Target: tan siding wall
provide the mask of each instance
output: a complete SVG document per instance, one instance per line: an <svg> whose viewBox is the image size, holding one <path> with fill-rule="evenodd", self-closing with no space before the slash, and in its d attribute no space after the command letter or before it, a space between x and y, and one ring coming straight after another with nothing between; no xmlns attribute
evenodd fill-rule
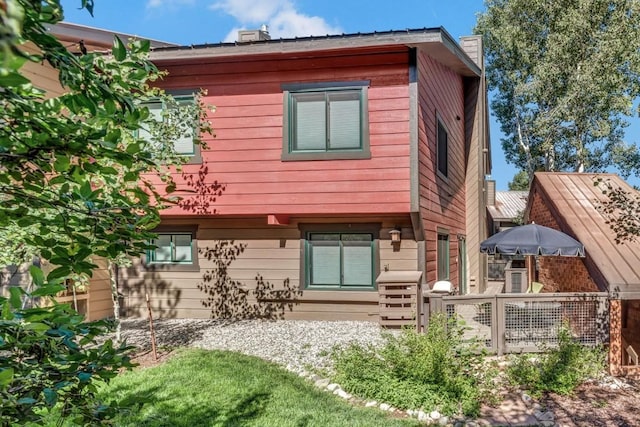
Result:
<svg viewBox="0 0 640 427"><path fill-rule="evenodd" d="M105 259L98 259L93 262L98 265L98 269L94 270L93 275L90 280L88 296L89 303L88 308L87 320L95 320L113 317L113 305L109 272L107 268L107 263Z"/></svg>
<svg viewBox="0 0 640 427"><path fill-rule="evenodd" d="M420 51L418 57L418 114L420 210L424 225L426 245L426 280L429 285L437 280L437 234L439 229L445 229L449 232L450 250L450 281L456 285L458 280L457 245L457 234L465 234L465 176L464 121L463 84L461 76ZM437 171L437 145L436 136L437 116L448 130L448 177L444 178Z"/></svg>
<svg viewBox="0 0 640 427"><path fill-rule="evenodd" d="M256 313L255 308L262 314L273 308L275 318L304 319L364 320L378 321L378 295L376 291L315 291L303 290L301 295L296 294L301 288L300 275L301 235L298 224L335 223L381 223L379 247L380 269L417 270L417 246L412 234L409 219L401 217L377 218L328 218L310 217L293 220L289 226L266 226L264 219L224 219L200 220L197 235L199 249L219 248L214 259L207 259L202 252L199 256L199 271L147 271L137 261L132 268L120 270L119 279L124 298L126 316L141 317L146 315L145 294L149 294L154 316L165 318L191 317L200 318L218 317L220 311L207 306L208 297L199 286L214 283L203 279L218 271L220 259L226 266L226 274L229 280L235 281L242 292L232 292L225 297L237 315ZM270 289L283 292L258 303L254 291L258 285L260 278L271 285ZM388 232L396 226L402 226L402 241L398 250L391 247ZM182 225L189 223L186 219L168 221L164 224ZM286 300L279 299L280 295L287 295Z"/></svg>
<svg viewBox="0 0 640 427"><path fill-rule="evenodd" d="M42 63L35 63L28 60L21 69L21 71L26 77L30 79L35 86L45 90L47 98L58 96L62 94L64 90L60 84L58 77L58 72L51 67L46 61ZM32 54L37 54L38 50L32 44L23 45L24 50Z"/></svg>

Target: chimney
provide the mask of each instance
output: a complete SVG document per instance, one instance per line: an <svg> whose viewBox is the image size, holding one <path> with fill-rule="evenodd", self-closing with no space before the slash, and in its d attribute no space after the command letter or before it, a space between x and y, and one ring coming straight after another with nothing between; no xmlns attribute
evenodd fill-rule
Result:
<svg viewBox="0 0 640 427"><path fill-rule="evenodd" d="M252 30L239 30L238 33L237 43L245 43L259 41L263 41L272 40L269 34L267 25L263 24L260 29Z"/></svg>
<svg viewBox="0 0 640 427"><path fill-rule="evenodd" d="M496 184L495 180L488 180L486 181L487 185L486 187L487 189L487 206L494 206L496 202Z"/></svg>

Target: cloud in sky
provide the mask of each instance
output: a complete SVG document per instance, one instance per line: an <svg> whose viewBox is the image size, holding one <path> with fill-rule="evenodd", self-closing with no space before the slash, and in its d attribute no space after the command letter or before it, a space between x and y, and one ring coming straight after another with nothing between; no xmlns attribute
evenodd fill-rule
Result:
<svg viewBox="0 0 640 427"><path fill-rule="evenodd" d="M236 41L237 31L241 29L251 29L258 28L263 24L268 24L271 38L288 38L298 36L322 35L339 33L343 32L340 27L330 25L323 17L305 15L297 10L295 4L290 0L265 0L257 2L253 0L222 0L211 5L211 9L223 11L237 20L242 26L233 29L227 34L225 41Z"/></svg>
<svg viewBox="0 0 640 427"><path fill-rule="evenodd" d="M190 5L194 4L195 0L147 0L146 8L152 8L175 7L183 5Z"/></svg>

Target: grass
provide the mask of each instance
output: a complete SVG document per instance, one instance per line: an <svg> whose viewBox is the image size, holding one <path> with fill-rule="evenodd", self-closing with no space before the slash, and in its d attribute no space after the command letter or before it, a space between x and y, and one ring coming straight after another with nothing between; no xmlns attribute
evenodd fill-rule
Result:
<svg viewBox="0 0 640 427"><path fill-rule="evenodd" d="M263 426L301 427L306 426L418 426L417 420L394 418L378 410L356 407L329 393L318 389L307 381L273 364L254 357L231 352L196 350L183 350L167 362L154 368L140 369L117 376L101 393L103 400L147 400L142 408L115 420L115 425L124 426Z"/></svg>

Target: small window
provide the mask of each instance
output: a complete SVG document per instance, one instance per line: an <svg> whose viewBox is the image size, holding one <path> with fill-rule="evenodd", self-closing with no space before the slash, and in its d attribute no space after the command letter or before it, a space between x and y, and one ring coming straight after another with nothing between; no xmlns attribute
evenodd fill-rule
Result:
<svg viewBox="0 0 640 427"><path fill-rule="evenodd" d="M439 119L437 121L437 164L438 170L444 177L448 177L448 137L447 130Z"/></svg>
<svg viewBox="0 0 640 427"><path fill-rule="evenodd" d="M194 249L192 233L158 233L157 238L150 243L157 248L149 250L148 255L148 264L193 264L194 260Z"/></svg>
<svg viewBox="0 0 640 427"><path fill-rule="evenodd" d="M178 139L174 141L174 148L177 154L190 157L190 163L200 163L200 147L194 143L195 132L197 132L197 129L186 129ZM162 112L169 107L160 101L153 101L143 104L149 109L150 117L159 122L167 121L167 117ZM192 104L196 101L193 95L172 95L178 105L187 105ZM152 140L151 134L146 129L140 129L138 136L148 141Z"/></svg>
<svg viewBox="0 0 640 427"><path fill-rule="evenodd" d="M438 233L437 240L437 280L447 280L450 278L449 247L449 234Z"/></svg>
<svg viewBox="0 0 640 427"><path fill-rule="evenodd" d="M317 85L291 85L290 90L285 90L285 116L283 134L283 160L310 160L335 159L370 158L368 128L367 86L347 86L343 84L336 87L317 87Z"/></svg>
<svg viewBox="0 0 640 427"><path fill-rule="evenodd" d="M356 233L352 232L344 233L319 233L311 232L306 234L306 288L354 289L363 288L374 289L374 236L370 233Z"/></svg>

